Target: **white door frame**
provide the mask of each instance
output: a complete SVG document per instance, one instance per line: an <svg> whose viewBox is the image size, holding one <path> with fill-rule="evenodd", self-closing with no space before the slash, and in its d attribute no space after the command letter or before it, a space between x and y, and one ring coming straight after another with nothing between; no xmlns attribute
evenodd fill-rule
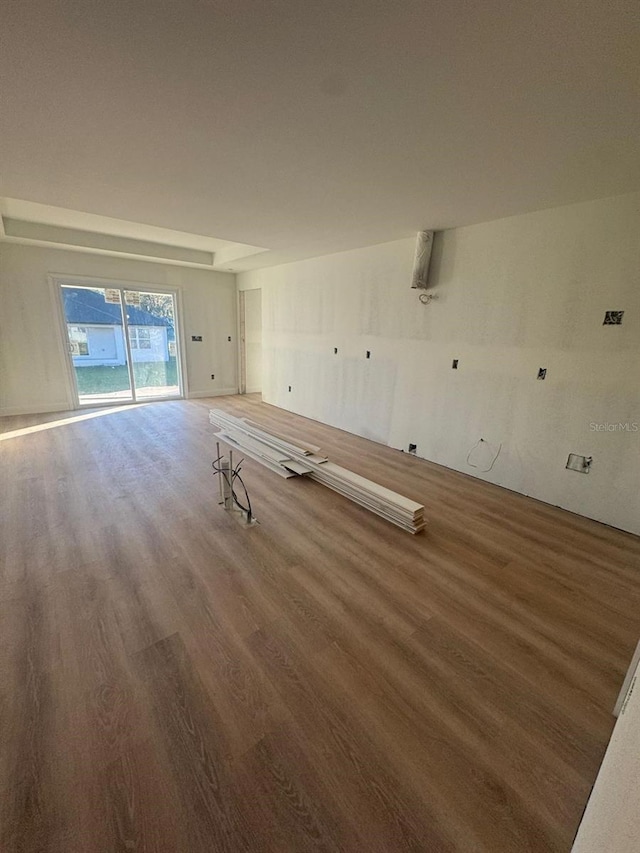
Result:
<svg viewBox="0 0 640 853"><path fill-rule="evenodd" d="M65 366L65 374L67 385L67 395L71 408L76 409L118 405L128 405L167 400L184 399L187 385L186 366L186 353L184 346L182 299L181 289L145 282L137 282L118 279L106 279L90 276L69 275L60 273L49 273L48 279L52 294L59 327L59 350ZM111 288L121 291L121 307L125 308L124 291L133 291L170 294L174 297L175 319L177 375L180 392L178 396L146 398L141 401L136 399L127 317L123 317L123 335L131 386L132 399L120 401L80 403L72 356L69 350L69 340L63 300L62 289L64 285L79 287Z"/></svg>
<svg viewBox="0 0 640 853"><path fill-rule="evenodd" d="M238 295L239 299L239 309L238 316L239 332L238 336L239 344L239 394L243 395L246 394L246 327L245 304L245 291L241 290Z"/></svg>

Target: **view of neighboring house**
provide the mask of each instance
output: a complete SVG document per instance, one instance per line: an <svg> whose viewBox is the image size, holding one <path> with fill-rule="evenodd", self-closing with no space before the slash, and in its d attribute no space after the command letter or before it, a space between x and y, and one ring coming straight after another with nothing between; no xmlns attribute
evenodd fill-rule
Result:
<svg viewBox="0 0 640 853"><path fill-rule="evenodd" d="M65 312L74 366L117 366L126 364L126 352L120 303L106 303L102 291L80 288L64 287L63 292ZM175 336L172 321L131 305L126 305L132 360L137 363L167 361L175 354Z"/></svg>

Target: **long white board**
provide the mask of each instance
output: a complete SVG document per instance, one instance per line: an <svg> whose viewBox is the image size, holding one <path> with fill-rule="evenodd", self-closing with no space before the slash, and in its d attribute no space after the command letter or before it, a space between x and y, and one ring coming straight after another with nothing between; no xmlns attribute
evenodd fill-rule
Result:
<svg viewBox="0 0 640 853"><path fill-rule="evenodd" d="M283 477L304 476L313 479L410 533L418 533L425 527L424 506L328 460L326 456L321 455L319 447L299 442L279 433L271 433L263 427L246 419L239 419L220 410L210 410L209 421L220 430L219 438Z"/></svg>

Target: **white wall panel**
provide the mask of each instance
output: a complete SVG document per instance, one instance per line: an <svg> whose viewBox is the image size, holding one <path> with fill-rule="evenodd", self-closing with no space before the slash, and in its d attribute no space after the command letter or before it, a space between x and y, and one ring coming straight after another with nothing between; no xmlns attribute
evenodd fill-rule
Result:
<svg viewBox="0 0 640 853"><path fill-rule="evenodd" d="M71 405L54 297L47 278L50 273L123 281L178 289L182 294L187 375L186 395L199 396L237 390L236 326L236 293L235 276L223 273L17 244L1 243L0 248L0 415L63 410ZM191 342L191 334L204 336L202 343Z"/></svg>
<svg viewBox="0 0 640 853"><path fill-rule="evenodd" d="M414 238L239 275L240 288L262 288L264 318L264 400L396 447L417 443L420 456L634 532L640 530L640 193L548 210L439 233L433 249L431 282L438 299L423 307L410 287ZM481 437L501 451L491 472L483 473L467 465L468 452ZM564 470L570 451L594 457L589 475ZM605 310L625 310L622 326L602 326ZM592 424L629 423L629 431L594 432ZM538 367L547 367L547 379L536 380ZM451 369L452 359L459 358L459 370Z"/></svg>

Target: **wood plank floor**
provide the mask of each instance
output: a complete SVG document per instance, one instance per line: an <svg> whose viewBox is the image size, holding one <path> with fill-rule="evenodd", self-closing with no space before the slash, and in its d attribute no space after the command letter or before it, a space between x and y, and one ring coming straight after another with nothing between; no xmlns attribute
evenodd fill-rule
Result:
<svg viewBox="0 0 640 853"><path fill-rule="evenodd" d="M640 631L640 539L244 397L160 403L111 411L5 419L1 424L0 727L0 849L5 853L111 853L118 851L300 853L304 851L514 853L568 851L614 723L611 710ZM216 444L207 411L211 404L322 446L335 461L425 504L430 526L415 538L311 481L281 479L248 459L243 470L260 526L245 530L220 508L210 465Z"/></svg>

